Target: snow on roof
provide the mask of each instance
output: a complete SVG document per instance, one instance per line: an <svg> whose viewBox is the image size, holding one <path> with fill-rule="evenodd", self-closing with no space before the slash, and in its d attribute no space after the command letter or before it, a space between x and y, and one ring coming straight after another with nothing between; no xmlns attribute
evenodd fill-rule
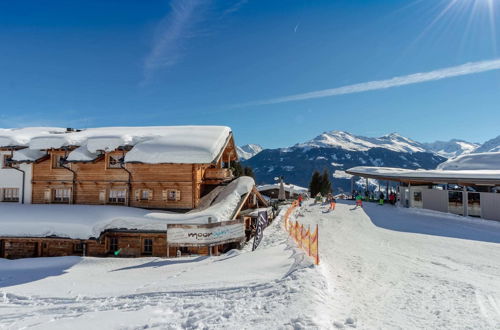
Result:
<svg viewBox="0 0 500 330"><path fill-rule="evenodd" d="M82 146L81 146L70 152L67 158L67 161L72 162L87 162L92 161L99 157L99 155L102 153L98 152L90 152L87 147L86 145Z"/></svg>
<svg viewBox="0 0 500 330"><path fill-rule="evenodd" d="M12 159L13 161L24 162L33 162L44 157L46 154L46 152L38 150L34 150L26 148L14 151Z"/></svg>
<svg viewBox="0 0 500 330"><path fill-rule="evenodd" d="M190 163L207 164L212 162L220 153L228 140L232 130L225 126L153 126L151 127L111 127L91 128L79 131L68 132L62 128L39 127L19 129L0 129L0 146L28 146L33 150L59 149L65 147L80 147L70 153L68 157L69 161L89 161L96 157L100 151L110 151L127 146L133 147L126 157L125 162L160 163Z"/></svg>
<svg viewBox="0 0 500 330"><path fill-rule="evenodd" d="M285 183L284 185L285 191L289 192L300 193L308 193L308 188L306 188L299 186ZM266 184L258 186L257 189L259 191L264 191L273 189L277 189L281 188L279 183L274 183L276 184Z"/></svg>
<svg viewBox="0 0 500 330"><path fill-rule="evenodd" d="M500 171L500 152L488 152L486 153L468 154L456 157L445 162L440 164L437 169L444 170L495 170Z"/></svg>
<svg viewBox="0 0 500 330"><path fill-rule="evenodd" d="M204 164L211 163L222 150L229 138L231 131L229 127L221 126L179 126L175 127L170 127L162 136L136 144L134 148L125 155L125 162L139 162L155 164L162 163L191 163Z"/></svg>
<svg viewBox="0 0 500 330"><path fill-rule="evenodd" d="M500 170L411 170L398 168L378 167L361 167L353 167L345 172L354 175L366 176L378 178L409 179L416 179L422 181L426 179L441 179L456 180L461 179L482 181L483 180L500 181Z"/></svg>
<svg viewBox="0 0 500 330"><path fill-rule="evenodd" d="M28 146L31 139L37 136L44 136L52 134L65 132L67 130L65 128L51 127L28 127L24 128L0 129L0 147Z"/></svg>
<svg viewBox="0 0 500 330"><path fill-rule="evenodd" d="M212 222L231 221L239 205L242 196L250 192L254 186L254 180L249 177L240 177L229 184L218 195L210 206L203 210L194 210L185 214L157 211L153 212L144 209L120 206L84 205L29 204L25 205L14 203L1 203L0 208L0 236L23 237L45 237L50 236L67 237L77 239L86 239L99 236L104 230L111 229L154 231L166 231L166 224L183 224L187 223L194 224L207 224L210 217Z"/></svg>

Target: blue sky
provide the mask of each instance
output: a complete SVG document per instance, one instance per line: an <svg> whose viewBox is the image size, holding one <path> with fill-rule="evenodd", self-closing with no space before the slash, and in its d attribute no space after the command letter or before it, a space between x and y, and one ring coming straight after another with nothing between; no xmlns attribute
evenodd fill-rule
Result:
<svg viewBox="0 0 500 330"><path fill-rule="evenodd" d="M378 136L395 131L420 141L457 138L480 142L500 135L500 69L488 69L478 73L466 73L440 80L430 79L419 83L318 98L307 98L295 101L275 102L278 98L399 77L437 71L466 64L499 60L500 32L494 21L500 21L500 0L429 0L305 1L237 0L233 1L187 0L150 1L21 1L0 1L0 127L47 125L69 127L85 127L131 125L170 125L193 124L228 125L232 127L238 144L259 143L266 147L287 146L310 139L324 131L343 130L366 136Z"/></svg>

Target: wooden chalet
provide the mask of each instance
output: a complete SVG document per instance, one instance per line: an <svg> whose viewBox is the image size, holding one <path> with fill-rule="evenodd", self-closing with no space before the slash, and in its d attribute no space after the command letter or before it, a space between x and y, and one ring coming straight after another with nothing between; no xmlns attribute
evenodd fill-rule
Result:
<svg viewBox="0 0 500 330"><path fill-rule="evenodd" d="M94 256L116 256L132 257L145 256L172 257L189 254L216 255L231 248L237 248L249 238L253 223L248 210L268 207L267 203L257 190L252 179L245 179L245 191L238 190L236 207L232 204L228 217L214 221L236 222L241 228L242 235L220 242L169 245L167 223L185 223L198 209L205 210L220 202L216 197L232 187L239 187L231 171L231 163L238 160L233 134L228 127L210 126L192 126L188 127L116 128L91 129L82 131L72 130L32 137L28 145L17 151L29 151L31 157L11 154L8 164L30 166L31 204L54 204L43 206L55 212L48 228L57 227L58 222L66 226L67 212L83 212L76 205L106 212L100 205L134 207L147 213L147 209L174 211L179 213L167 213L168 221L158 227L158 220L152 228L128 226L111 227L102 231L98 237L74 238L70 235L33 233L0 232L0 258L42 257L75 255ZM19 208L13 211L37 216L35 212ZM210 226L212 219L200 216L201 226L205 223ZM87 219L89 223L95 220L90 213ZM28 219L37 227L37 219ZM7 216L0 221L12 221ZM75 204L70 207L56 204ZM39 220L41 228L45 220ZM143 217L146 224L149 218Z"/></svg>
<svg viewBox="0 0 500 330"><path fill-rule="evenodd" d="M126 162L126 156L134 147L130 145L121 145L110 151L100 150L83 158L71 158L72 153L81 153L80 146L66 146L58 148L46 148L48 157L33 164L32 187L32 204L53 203L103 205L107 204L160 209L190 210L196 208L201 197L217 186L233 179L230 164L238 159L235 147L233 135L229 132L224 143L215 158L205 163L165 163L155 164L140 161Z"/></svg>

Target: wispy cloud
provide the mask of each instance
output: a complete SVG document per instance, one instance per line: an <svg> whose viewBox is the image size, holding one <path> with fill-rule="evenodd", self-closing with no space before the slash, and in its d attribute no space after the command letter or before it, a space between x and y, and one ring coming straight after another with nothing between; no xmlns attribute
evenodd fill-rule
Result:
<svg viewBox="0 0 500 330"><path fill-rule="evenodd" d="M226 9L223 11L222 16L228 15L238 11L239 10L249 1L247 0L241 0L235 2Z"/></svg>
<svg viewBox="0 0 500 330"><path fill-rule="evenodd" d="M194 31L197 24L202 21L205 12L204 7L210 1L206 0L172 0L170 5L171 9L158 26L152 49L144 61L144 79L142 85L148 82L156 71L169 67L177 63L180 59L182 52L183 44L186 39L194 35Z"/></svg>
<svg viewBox="0 0 500 330"><path fill-rule="evenodd" d="M445 68L428 72L419 73L403 76L395 77L390 79L366 82L340 87L281 97L265 100L247 103L238 105L238 107L245 106L274 104L313 99L349 94L358 93L369 91L386 89L396 87L427 82L434 81L461 76L496 70L500 70L500 59L468 63L458 66Z"/></svg>

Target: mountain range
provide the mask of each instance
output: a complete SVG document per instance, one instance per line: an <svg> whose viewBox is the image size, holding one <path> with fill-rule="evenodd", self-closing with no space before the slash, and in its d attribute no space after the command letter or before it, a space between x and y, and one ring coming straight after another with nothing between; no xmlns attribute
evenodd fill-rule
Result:
<svg viewBox="0 0 500 330"><path fill-rule="evenodd" d="M500 136L481 144L454 139L449 141L438 141L431 143L421 143L395 133L376 138L358 136L342 131L332 131L323 133L311 140L287 148L271 149L263 149L257 145L247 145L238 149L240 158L244 164L253 168L258 183L272 183L276 177L283 176L286 182L292 183L300 186L307 187L312 173L316 170L320 171L327 169L333 176L333 184L335 191L350 191L350 176L345 173L346 169L356 166L379 166L396 167L412 169L434 169L441 163L450 158L469 153L493 151L500 151Z"/></svg>

